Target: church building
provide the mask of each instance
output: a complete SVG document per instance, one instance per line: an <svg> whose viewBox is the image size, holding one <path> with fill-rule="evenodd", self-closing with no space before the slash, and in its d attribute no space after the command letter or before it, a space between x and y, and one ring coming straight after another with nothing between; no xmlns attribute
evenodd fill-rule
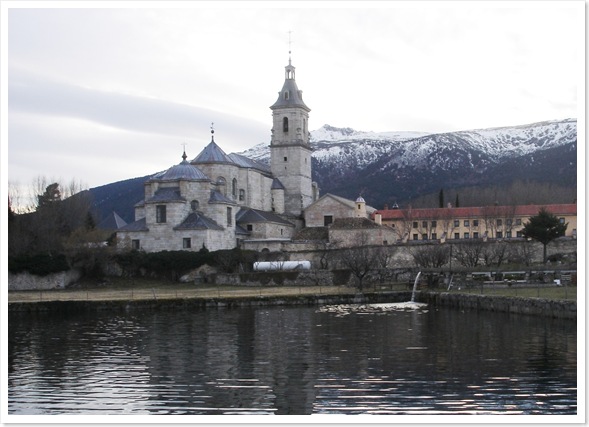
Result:
<svg viewBox="0 0 589 427"><path fill-rule="evenodd" d="M215 141L214 130L211 130L211 142L190 162L184 152L180 163L150 178L144 185L144 199L135 206L135 221L117 229L117 239L119 247L152 252L166 250L199 250L204 247L211 251L243 247L245 242L258 240L281 242L289 241L297 230L304 227L304 210L319 198L319 191L312 178L310 135L308 125L310 108L305 104L295 79L295 68L290 62L285 68L285 81L276 101L271 107L273 120L270 148L271 154L270 166L237 154L226 154Z"/></svg>

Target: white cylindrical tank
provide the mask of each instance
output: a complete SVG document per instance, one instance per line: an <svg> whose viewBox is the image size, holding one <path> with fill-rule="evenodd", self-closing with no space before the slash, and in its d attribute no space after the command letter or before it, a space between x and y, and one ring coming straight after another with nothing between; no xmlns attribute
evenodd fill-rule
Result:
<svg viewBox="0 0 589 427"><path fill-rule="evenodd" d="M310 261L271 261L269 262L254 262L253 267L254 271L265 271L288 270L310 270L311 266Z"/></svg>

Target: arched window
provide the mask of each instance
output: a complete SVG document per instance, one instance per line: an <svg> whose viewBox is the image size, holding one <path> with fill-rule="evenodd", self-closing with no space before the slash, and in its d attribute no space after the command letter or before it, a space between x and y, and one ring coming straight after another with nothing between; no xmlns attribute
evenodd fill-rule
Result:
<svg viewBox="0 0 589 427"><path fill-rule="evenodd" d="M221 176L217 178L217 186L219 187L219 191L224 195L226 196L227 195L226 182L225 178Z"/></svg>
<svg viewBox="0 0 589 427"><path fill-rule="evenodd" d="M283 119L283 132L288 132L288 119L289 118L285 117Z"/></svg>
<svg viewBox="0 0 589 427"><path fill-rule="evenodd" d="M284 99L287 100L289 99L289 91L285 91L284 94Z"/></svg>
<svg viewBox="0 0 589 427"><path fill-rule="evenodd" d="M232 195L234 199L237 198L237 180L235 177L232 181Z"/></svg>
<svg viewBox="0 0 589 427"><path fill-rule="evenodd" d="M198 200L192 200L191 203L191 210L193 211L197 211L199 208L199 204Z"/></svg>
<svg viewBox="0 0 589 427"><path fill-rule="evenodd" d="M245 191L244 189L240 189L239 192L239 201L244 201L245 199Z"/></svg>

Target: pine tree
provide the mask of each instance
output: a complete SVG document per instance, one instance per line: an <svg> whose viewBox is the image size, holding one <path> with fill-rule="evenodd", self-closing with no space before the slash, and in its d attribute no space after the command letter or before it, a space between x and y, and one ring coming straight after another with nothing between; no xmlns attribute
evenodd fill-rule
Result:
<svg viewBox="0 0 589 427"><path fill-rule="evenodd" d="M537 215L530 218L529 222L525 223L522 232L523 236L529 238L533 239L543 244L543 262L545 265L547 258L546 254L547 250L547 246L552 240L565 235L568 224L559 222L561 221L554 215L550 213L544 208L542 208Z"/></svg>
<svg viewBox="0 0 589 427"><path fill-rule="evenodd" d="M439 193L439 208L444 208L444 192L442 188Z"/></svg>

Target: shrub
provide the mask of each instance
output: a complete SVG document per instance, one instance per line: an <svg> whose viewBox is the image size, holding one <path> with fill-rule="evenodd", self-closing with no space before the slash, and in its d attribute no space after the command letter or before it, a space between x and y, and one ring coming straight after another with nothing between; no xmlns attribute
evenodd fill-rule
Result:
<svg viewBox="0 0 589 427"><path fill-rule="evenodd" d="M26 271L34 275L43 276L50 274L69 270L70 268L65 255L63 254L54 255L50 254L35 254L33 255L24 255L9 257L8 262L8 268L11 273L20 273Z"/></svg>

